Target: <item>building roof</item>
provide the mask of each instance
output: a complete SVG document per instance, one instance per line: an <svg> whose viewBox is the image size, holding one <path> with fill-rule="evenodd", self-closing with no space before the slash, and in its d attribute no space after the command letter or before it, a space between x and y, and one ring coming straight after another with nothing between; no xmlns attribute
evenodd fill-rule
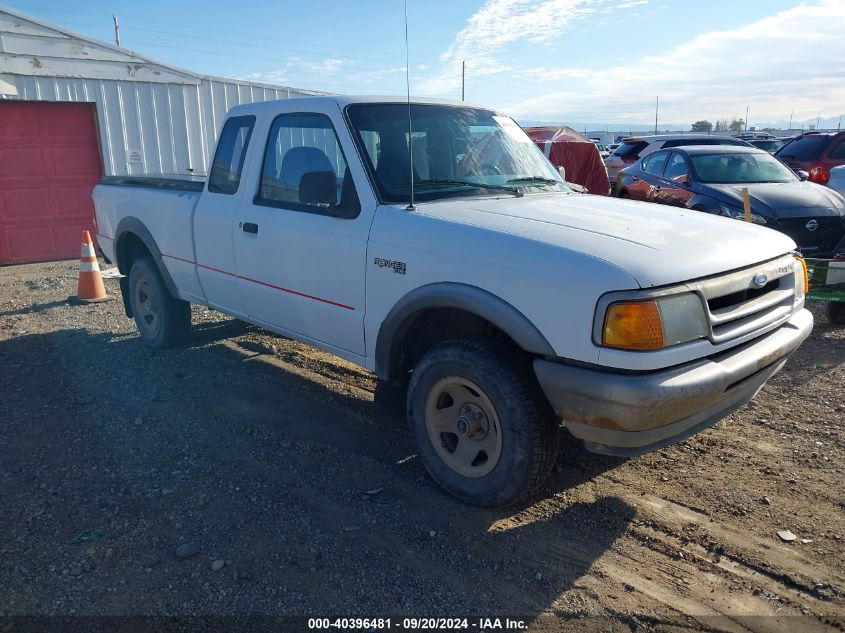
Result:
<svg viewBox="0 0 845 633"><path fill-rule="evenodd" d="M152 58L127 48L121 47L86 36L24 14L6 7L0 7L0 35L3 41L3 46L0 52L0 68L4 74L49 77L62 77L86 79L103 79L159 83L198 84L204 79L219 80L224 78L203 75ZM289 87L250 81L225 78L226 82L279 89ZM320 92L289 88L300 93L325 94Z"/></svg>

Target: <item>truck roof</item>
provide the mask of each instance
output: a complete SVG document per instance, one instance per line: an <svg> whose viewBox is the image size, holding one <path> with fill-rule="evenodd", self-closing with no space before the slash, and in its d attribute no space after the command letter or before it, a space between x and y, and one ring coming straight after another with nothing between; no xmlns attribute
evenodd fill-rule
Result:
<svg viewBox="0 0 845 633"><path fill-rule="evenodd" d="M409 98L402 96L358 95L330 95L322 96L293 97L306 108L310 105L317 106L324 106L328 104L335 104L341 109L351 104L368 103L407 103ZM264 109L273 108L276 103L288 103L292 99L284 99L244 104L233 107L230 112L239 114L259 112ZM491 108L465 102L441 99L416 97L412 96L410 100L412 104L425 104L480 108L493 111Z"/></svg>

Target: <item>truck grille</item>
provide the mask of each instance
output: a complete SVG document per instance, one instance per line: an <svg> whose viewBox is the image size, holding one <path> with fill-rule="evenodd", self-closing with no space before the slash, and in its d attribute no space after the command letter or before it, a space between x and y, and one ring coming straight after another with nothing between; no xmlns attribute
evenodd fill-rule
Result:
<svg viewBox="0 0 845 633"><path fill-rule="evenodd" d="M777 221L777 225L780 231L791 237L808 256L812 256L816 252L826 253L835 248L845 233L845 226L841 217L837 216L828 216L824 217L815 217L785 218ZM807 223L815 219L817 228L811 232L807 227Z"/></svg>
<svg viewBox="0 0 845 633"><path fill-rule="evenodd" d="M755 331L760 331L771 325L788 317L792 313L795 291L794 257L789 255L724 275L686 284L705 298L710 329L710 340L716 345Z"/></svg>

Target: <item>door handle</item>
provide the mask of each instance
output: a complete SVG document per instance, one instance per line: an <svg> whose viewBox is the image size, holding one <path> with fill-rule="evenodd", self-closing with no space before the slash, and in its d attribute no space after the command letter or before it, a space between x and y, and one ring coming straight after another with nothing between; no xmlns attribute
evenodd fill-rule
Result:
<svg viewBox="0 0 845 633"><path fill-rule="evenodd" d="M240 225L243 231L247 233L258 234L258 226L256 223L248 222L241 222Z"/></svg>

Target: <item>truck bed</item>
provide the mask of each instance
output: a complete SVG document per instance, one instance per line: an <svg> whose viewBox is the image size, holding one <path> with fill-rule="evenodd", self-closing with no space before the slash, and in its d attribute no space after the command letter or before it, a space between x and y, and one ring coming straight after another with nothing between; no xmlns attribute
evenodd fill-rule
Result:
<svg viewBox="0 0 845 633"><path fill-rule="evenodd" d="M122 176L106 176L101 179L101 184L109 185L139 187L155 189L200 192L203 190L206 181L205 177L199 176L178 176L168 175L140 176L124 175Z"/></svg>
<svg viewBox="0 0 845 633"><path fill-rule="evenodd" d="M108 259L115 262L114 245L122 221L137 222L145 227L162 256L162 263L167 269L185 299L202 302L203 296L195 270L195 259L193 231L194 212L203 190L205 179L198 176L106 176L94 190L93 196L97 212L99 245Z"/></svg>

